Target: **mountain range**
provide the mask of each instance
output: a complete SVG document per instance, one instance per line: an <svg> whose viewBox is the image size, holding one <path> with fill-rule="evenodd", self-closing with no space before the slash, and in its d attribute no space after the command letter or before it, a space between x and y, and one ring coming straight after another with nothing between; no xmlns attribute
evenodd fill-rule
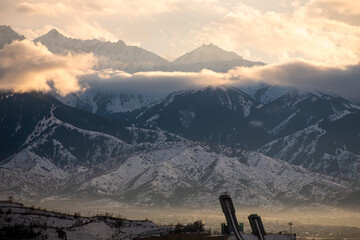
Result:
<svg viewBox="0 0 360 240"><path fill-rule="evenodd" d="M91 88L83 92L62 96L50 93L4 93L0 95L1 132L0 159L0 196L12 195L23 200L38 200L52 196L71 198L89 198L94 199L106 197L132 204L168 206L215 206L220 192L230 192L235 202L244 205L260 206L280 209L285 206L308 206L312 204L359 207L360 183L360 105L328 92L317 91L305 92L289 87L256 84L239 88L229 87L208 87L171 92L165 96L152 96L123 92L112 92ZM40 41L55 53L74 52L93 52L115 61L128 61L126 66L133 70L163 65L163 67L184 66L192 67L199 66L211 69L212 63L246 61L234 53L224 51L213 45L205 45L179 58L169 65L158 56L140 48L128 47L122 42L112 43L95 40L79 40L67 38L53 30L34 41ZM135 68L128 67L138 57L155 65L138 64ZM116 60L117 52L124 53ZM15 40L20 35L13 35Z"/></svg>
<svg viewBox="0 0 360 240"><path fill-rule="evenodd" d="M116 69L131 73L142 71L190 71L197 72L205 68L220 72L225 72L237 66L244 66L265 65L261 62L255 62L244 59L235 53L226 51L212 44L205 44L190 52L183 55L171 62L151 52L139 47L126 45L123 41L113 42L106 42L95 39L87 40L74 39L63 35L56 29L52 29L47 33L35 39L34 42L40 42L48 48L52 52L58 54L64 54L68 52L79 53L92 53L99 58L97 69L105 69L109 68ZM13 40L21 40L25 38L19 35L8 26L2 25L0 29L0 48L9 43Z"/></svg>

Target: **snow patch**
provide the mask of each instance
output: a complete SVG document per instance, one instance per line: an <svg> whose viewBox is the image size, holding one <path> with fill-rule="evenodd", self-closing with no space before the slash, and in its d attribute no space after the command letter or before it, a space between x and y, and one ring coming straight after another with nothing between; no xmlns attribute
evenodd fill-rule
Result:
<svg viewBox="0 0 360 240"><path fill-rule="evenodd" d="M342 111L329 116L329 120L333 122L337 120L341 119L345 116L349 114L351 114L351 112L347 110L344 110Z"/></svg>

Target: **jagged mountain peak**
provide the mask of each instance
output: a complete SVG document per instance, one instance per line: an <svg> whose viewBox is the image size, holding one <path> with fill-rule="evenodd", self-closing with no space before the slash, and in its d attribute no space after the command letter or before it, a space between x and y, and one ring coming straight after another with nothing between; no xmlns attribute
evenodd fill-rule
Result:
<svg viewBox="0 0 360 240"><path fill-rule="evenodd" d="M116 43L117 45L126 46L127 46L124 41L120 40L119 39Z"/></svg>
<svg viewBox="0 0 360 240"><path fill-rule="evenodd" d="M0 25L0 30L1 32L6 31L13 31L10 26L4 25Z"/></svg>
<svg viewBox="0 0 360 240"><path fill-rule="evenodd" d="M53 29L44 35L39 37L34 40L36 42L40 42L46 46L51 52L60 54L68 52L83 53L81 52L92 53L96 56L100 56L101 57L98 63L98 68L101 69L107 68L120 69L129 72L136 72L154 68L154 66L160 66L168 64L168 61L161 57L153 53L139 47L127 46L124 41L120 40L116 42L106 42L95 39L89 40L82 40L64 36L55 29Z"/></svg>
<svg viewBox="0 0 360 240"><path fill-rule="evenodd" d="M21 35L20 35L13 30L10 26L4 25L0 25L0 48L4 48L2 47L6 44L10 44L12 41L17 40L21 40L25 39L25 37Z"/></svg>
<svg viewBox="0 0 360 240"><path fill-rule="evenodd" d="M120 40L116 41L118 42L101 41L103 40L93 39L83 40L70 37L67 37L60 32L59 31L58 29L54 28L50 30L50 31L43 35L39 37L34 40L35 42L40 41L42 41L46 39L55 39L59 40L62 39L70 41L74 41L91 42L96 44L100 44L102 43L106 44L106 43L110 44L114 44L114 45L123 47L127 46L124 41Z"/></svg>
<svg viewBox="0 0 360 240"><path fill-rule="evenodd" d="M43 35L35 39L34 38L34 42L38 42L39 41L41 42L46 39L46 40L50 39L54 39L58 40L63 39L61 40L65 39L69 39L69 38L60 33L59 30L58 30L54 28L55 29L51 29L50 31Z"/></svg>
<svg viewBox="0 0 360 240"><path fill-rule="evenodd" d="M173 63L178 64L182 64L197 63L202 62L223 61L230 61L236 59L243 59L243 58L234 52L224 50L217 46L211 43L209 44L204 44L197 48L193 50L174 60Z"/></svg>
<svg viewBox="0 0 360 240"><path fill-rule="evenodd" d="M56 29L52 29L45 35L49 35L53 36L56 35L54 36L58 35L60 35L64 36Z"/></svg>

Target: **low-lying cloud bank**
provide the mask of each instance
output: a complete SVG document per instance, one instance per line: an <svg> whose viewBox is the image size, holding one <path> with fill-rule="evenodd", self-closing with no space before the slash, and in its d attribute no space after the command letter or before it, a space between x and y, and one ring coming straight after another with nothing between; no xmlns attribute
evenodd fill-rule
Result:
<svg viewBox="0 0 360 240"><path fill-rule="evenodd" d="M91 69L97 61L91 54L63 55L57 55L52 53L44 46L40 43L35 44L27 39L22 41L13 41L10 45L6 45L0 51L0 90L17 92L38 91L45 91L56 90L60 95L65 95L75 91L80 91L83 87L79 84L78 77L93 71Z"/></svg>
<svg viewBox="0 0 360 240"><path fill-rule="evenodd" d="M84 76L81 80L82 83L90 87L97 88L107 91L118 91L147 94L150 95L165 95L174 91L211 86L227 86L236 87L247 86L256 83L266 83L271 85L286 86L298 88L299 90L308 91L316 90L332 92L343 97L353 100L360 101L360 65L354 65L339 67L334 67L316 64L300 60L294 60L294 61L282 64L274 64L263 66L256 66L251 68L245 67L239 67L231 70L226 73L218 73L205 69L198 73L178 72L140 72L131 74L120 71L105 70Z"/></svg>
<svg viewBox="0 0 360 240"><path fill-rule="evenodd" d="M92 68L96 63L96 59L92 54L57 55L50 52L42 45L25 40L23 41L16 41L0 50L0 90L19 92L34 91L47 91L54 90L63 95L89 88L96 88L106 91L139 93L150 95L165 95L175 91L193 88L201 88L209 86L228 86L239 87L259 82L267 83L272 85L291 86L306 91L316 90L329 91L347 98L360 101L360 64L339 67L327 66L300 60L296 60L287 63L262 66L256 66L251 68L239 67L231 70L226 73L217 73L206 69L199 72L140 72L132 74L121 71L109 69L95 72Z"/></svg>
<svg viewBox="0 0 360 240"><path fill-rule="evenodd" d="M360 100L360 64L337 67L321 65L300 60L296 60L294 61L282 64L274 64L265 66L255 67L250 69L241 67L229 71L229 79L239 83L248 81L253 82L264 82L272 85L291 86L305 91L318 90L332 92L343 97L358 101Z"/></svg>

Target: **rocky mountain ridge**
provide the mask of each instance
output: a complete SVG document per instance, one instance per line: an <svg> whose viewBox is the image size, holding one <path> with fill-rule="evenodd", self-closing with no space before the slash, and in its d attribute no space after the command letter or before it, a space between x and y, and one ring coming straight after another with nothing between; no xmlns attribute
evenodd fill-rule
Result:
<svg viewBox="0 0 360 240"><path fill-rule="evenodd" d="M52 52L58 54L63 54L68 52L79 53L93 53L98 59L97 69L113 69L120 70L131 73L145 71L171 71L198 72L205 68L220 72L225 72L238 66L246 66L263 65L265 63L248 61L235 53L226 51L212 44L205 45L205 44L194 50L181 56L172 62L169 61L151 52L139 47L131 46L126 45L122 40L116 42L104 42L96 39L86 40L75 39L62 35L57 29L52 29L47 33L35 39L34 42L40 42L48 48ZM21 40L25 38L17 34L11 30L13 32L5 43L9 43L15 40ZM10 31L8 26L4 26L0 31L0 36L7 36L6 32Z"/></svg>
<svg viewBox="0 0 360 240"><path fill-rule="evenodd" d="M224 191L230 192L237 203L244 205L260 206L280 209L290 204L337 204L347 200L358 191L359 185L351 181L335 178L312 172L301 167L295 166L280 160L271 158L256 152L247 151L216 144L194 142L152 126L128 125L118 120L111 120L64 105L51 96L35 94L2 95L1 107L3 127L8 129L7 139L13 146L13 152L0 162L1 196L13 195L21 199L39 199L54 196L94 199L109 197L128 203L146 205L181 206L196 199L203 204L213 205L212 197ZM26 113L33 109L34 101L42 102L43 106L37 110L38 116L31 126L22 125L35 117ZM9 111L13 112L14 108L7 108L16 105L23 109L11 115Z"/></svg>

